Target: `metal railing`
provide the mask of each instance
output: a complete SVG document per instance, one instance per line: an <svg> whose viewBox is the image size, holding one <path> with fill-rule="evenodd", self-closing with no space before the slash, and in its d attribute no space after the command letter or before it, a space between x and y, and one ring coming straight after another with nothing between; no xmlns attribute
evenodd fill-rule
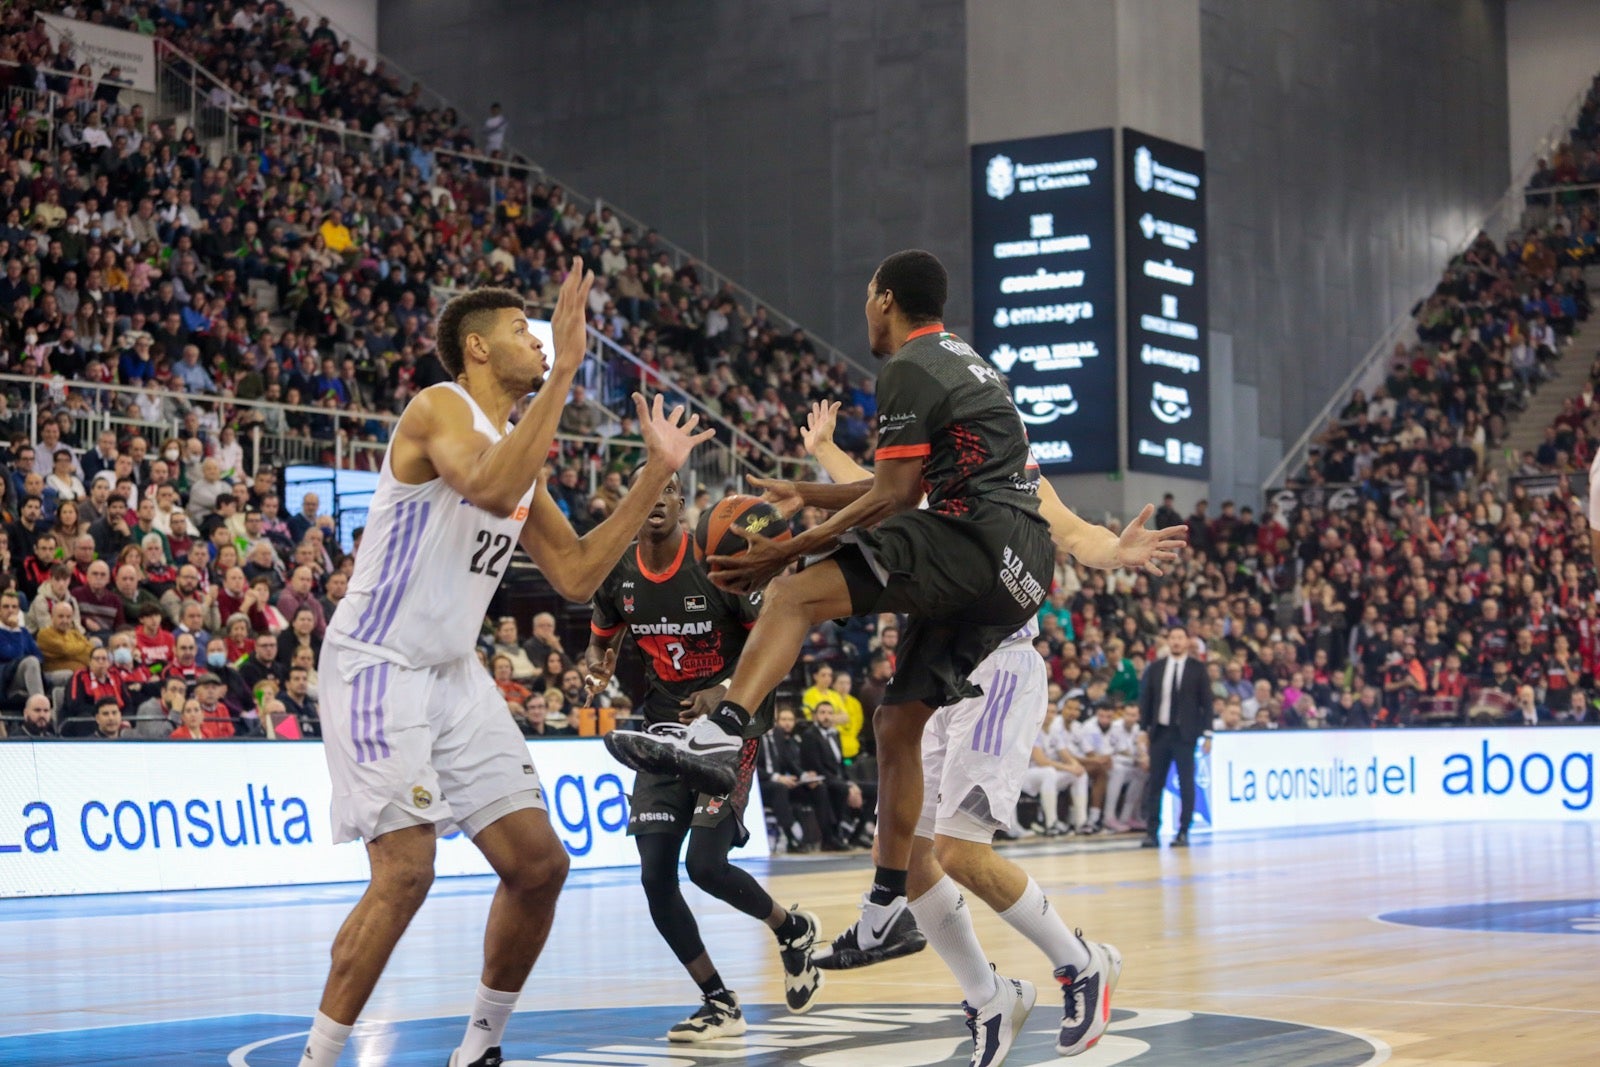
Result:
<svg viewBox="0 0 1600 1067"><path fill-rule="evenodd" d="M1263 491L1285 484L1285 480L1304 466L1312 444L1326 429L1334 414L1347 404L1355 389L1360 388L1369 393L1382 381L1386 364L1397 342L1415 341L1416 320L1412 310L1414 300L1391 323L1357 363L1296 441L1289 447L1261 485ZM1566 139L1589 91L1587 85L1573 97L1498 200L1475 225L1466 226L1453 245L1446 262L1451 262L1469 248L1479 233L1499 234L1503 238L1521 228L1528 182L1537 167L1537 162ZM1437 283L1436 279L1416 299L1424 299Z"/></svg>

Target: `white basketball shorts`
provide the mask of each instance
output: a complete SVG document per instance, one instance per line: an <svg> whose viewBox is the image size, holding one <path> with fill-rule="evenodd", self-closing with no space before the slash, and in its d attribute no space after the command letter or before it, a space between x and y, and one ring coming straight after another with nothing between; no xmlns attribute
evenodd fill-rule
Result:
<svg viewBox="0 0 1600 1067"><path fill-rule="evenodd" d="M1011 823L1035 739L1043 722L1048 698L1048 672L1041 656L1029 643L1004 646L983 660L970 677L984 694L939 709L929 721L922 739L924 798L916 833L929 839L936 834L984 843L992 841L994 831Z"/></svg>
<svg viewBox="0 0 1600 1067"><path fill-rule="evenodd" d="M408 668L365 652L327 641L322 648L318 668L324 749L332 781L331 815L335 842L367 840L409 825L432 824L441 836L459 827L470 837L513 810L545 807L541 786L526 742L507 711L506 701L473 655L430 668Z"/></svg>

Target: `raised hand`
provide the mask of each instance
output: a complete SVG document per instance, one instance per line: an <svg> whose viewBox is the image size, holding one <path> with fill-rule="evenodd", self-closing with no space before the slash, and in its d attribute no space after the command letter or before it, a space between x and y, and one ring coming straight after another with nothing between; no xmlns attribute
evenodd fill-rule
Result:
<svg viewBox="0 0 1600 1067"><path fill-rule="evenodd" d="M606 649L605 655L601 661L591 663L587 666L584 677L585 692L583 707L591 707L596 696L605 690L614 674L617 658L616 649L612 647Z"/></svg>
<svg viewBox="0 0 1600 1067"><path fill-rule="evenodd" d="M763 500L773 505L784 519L789 519L804 506L803 499L794 482L789 480L763 478L751 475L747 477L751 486L761 491Z"/></svg>
<svg viewBox="0 0 1600 1067"><path fill-rule="evenodd" d="M1145 525L1153 516L1155 509L1153 504L1147 504L1135 519L1124 528L1118 540L1117 565L1129 569L1141 569L1157 577L1163 573L1158 564L1177 560L1179 551L1187 544L1188 530L1186 525L1178 525L1159 530L1146 530Z"/></svg>
<svg viewBox="0 0 1600 1067"><path fill-rule="evenodd" d="M656 395L652 404L648 404L642 394L633 394L640 423L640 431L651 460L664 464L668 470L678 471L694 447L714 436L714 429L707 429L697 433L692 432L698 424L699 416L690 414L686 419L683 405L676 405L670 413L664 413L664 400L660 393Z"/></svg>
<svg viewBox="0 0 1600 1067"><path fill-rule="evenodd" d="M813 403L802 433L803 444L807 454L814 456L818 448L827 443L831 443L836 424L836 417L842 403L837 401L819 401Z"/></svg>
<svg viewBox="0 0 1600 1067"><path fill-rule="evenodd" d="M551 358L552 367L558 362L574 369L581 365L586 349L586 325L588 313L588 299L594 280L593 272L585 269L583 261L581 257L574 259L571 269L562 283L551 322L555 351Z"/></svg>

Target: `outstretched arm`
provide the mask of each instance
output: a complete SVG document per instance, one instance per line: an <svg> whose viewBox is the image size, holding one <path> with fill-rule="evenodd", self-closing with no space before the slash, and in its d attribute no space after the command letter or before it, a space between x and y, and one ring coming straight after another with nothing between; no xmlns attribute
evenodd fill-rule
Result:
<svg viewBox="0 0 1600 1067"><path fill-rule="evenodd" d="M401 481L416 485L438 476L470 503L501 518L510 517L533 484L550 449L567 393L585 354L584 313L593 276L577 261L562 286L552 321L556 348L549 376L524 415L510 433L496 443L474 429L467 402L451 390L425 389L408 405L397 428L390 462ZM525 320L515 327L519 338L528 331Z"/></svg>
<svg viewBox="0 0 1600 1067"><path fill-rule="evenodd" d="M712 429L693 434L699 416L684 418L682 405L665 415L663 399L659 394L649 410L641 394L634 397L649 458L613 514L580 539L547 492L536 494L519 541L559 595L571 601L588 601L631 542L666 484L696 445L713 435Z"/></svg>
<svg viewBox="0 0 1600 1067"><path fill-rule="evenodd" d="M1047 480L1041 478L1039 482L1040 512L1049 524L1056 544L1070 553L1084 565L1098 569L1141 569L1156 575L1161 575L1160 562L1177 560L1178 552L1186 543L1187 527L1181 525L1159 530L1148 530L1144 525L1154 513L1154 505L1147 505L1119 536L1107 528L1089 523L1065 505Z"/></svg>

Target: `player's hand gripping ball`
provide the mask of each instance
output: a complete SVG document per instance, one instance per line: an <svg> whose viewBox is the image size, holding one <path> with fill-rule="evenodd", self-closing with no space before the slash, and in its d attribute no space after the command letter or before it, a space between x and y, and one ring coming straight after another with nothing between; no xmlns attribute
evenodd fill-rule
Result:
<svg viewBox="0 0 1600 1067"><path fill-rule="evenodd" d="M750 542L736 532L735 528L776 541L788 540L792 535L787 522L773 505L756 496L736 495L722 499L702 513L695 531L696 559L703 560L711 556L735 556L746 552Z"/></svg>

